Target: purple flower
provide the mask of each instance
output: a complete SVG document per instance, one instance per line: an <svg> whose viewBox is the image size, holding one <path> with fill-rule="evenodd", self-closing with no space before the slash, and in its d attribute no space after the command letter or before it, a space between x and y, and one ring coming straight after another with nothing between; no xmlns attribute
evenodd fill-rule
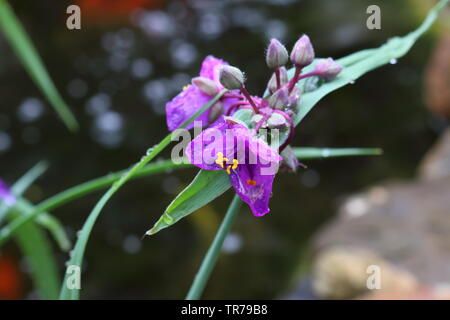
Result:
<svg viewBox="0 0 450 320"><path fill-rule="evenodd" d="M253 131L249 129L244 125L231 118L224 118L220 123L203 131L200 135L190 142L186 149L186 154L191 163L202 169L209 170L223 170L227 172L230 177L230 181L234 189L241 199L247 203L255 216L262 216L270 211L268 205L272 190L273 181L279 165L282 159L278 152L273 149L264 141L256 137Z"/></svg>
<svg viewBox="0 0 450 320"><path fill-rule="evenodd" d="M6 204L10 206L15 204L15 198L13 194L11 192L9 188L6 184L1 178L0 180L0 200L1 200Z"/></svg>
<svg viewBox="0 0 450 320"><path fill-rule="evenodd" d="M169 130L172 131L180 127L182 123L188 119L212 99L212 96L201 90L201 87L194 84L189 84L174 98L166 104L167 125ZM222 90L223 88L219 81L220 66L229 65L225 61L208 55L204 60L200 72L200 77L212 80L217 87L218 91ZM197 118L196 121L201 121L202 126L205 127L214 124L218 118L217 107L214 112L211 112L214 107L206 111ZM238 102L238 98L231 96L226 97L222 97L218 103L220 110L219 117L220 119L220 114L226 113L230 107ZM186 127L189 129L193 127L193 123ZM210 89L206 92L210 93Z"/></svg>

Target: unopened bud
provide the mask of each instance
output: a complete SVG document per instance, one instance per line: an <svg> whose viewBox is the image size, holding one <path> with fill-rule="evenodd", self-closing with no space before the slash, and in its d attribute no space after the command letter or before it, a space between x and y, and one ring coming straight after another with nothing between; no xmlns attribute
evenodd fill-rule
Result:
<svg viewBox="0 0 450 320"><path fill-rule="evenodd" d="M297 107L301 97L301 91L299 87L295 86L290 94L288 98L288 106L290 109L294 109Z"/></svg>
<svg viewBox="0 0 450 320"><path fill-rule="evenodd" d="M314 50L309 38L307 35L303 35L303 36L299 38L295 44L290 56L291 61L295 66L302 67L306 66L312 63L315 57Z"/></svg>
<svg viewBox="0 0 450 320"><path fill-rule="evenodd" d="M280 74L280 85L283 86L288 82L287 71L285 67L280 67L278 70ZM276 73L273 73L273 74L269 81L268 86L270 93L274 93L277 89Z"/></svg>
<svg viewBox="0 0 450 320"><path fill-rule="evenodd" d="M269 99L269 106L275 109L284 109L289 103L289 93L287 88L286 87L282 87L274 93L272 95Z"/></svg>
<svg viewBox="0 0 450 320"><path fill-rule="evenodd" d="M227 89L231 90L240 89L243 85L245 81L244 75L243 75L242 71L235 67L234 67L226 65L221 67L219 78L220 83Z"/></svg>
<svg viewBox="0 0 450 320"><path fill-rule="evenodd" d="M282 44L276 39L272 39L268 47L266 55L266 62L269 68L271 69L275 69L283 66L287 63L289 56L287 51L283 44Z"/></svg>
<svg viewBox="0 0 450 320"><path fill-rule="evenodd" d="M314 72L315 72L321 77L328 81L330 81L336 78L338 74L342 71L343 67L332 59L333 58L326 58L328 59L323 59L318 61L315 66Z"/></svg>
<svg viewBox="0 0 450 320"><path fill-rule="evenodd" d="M288 145L282 152L281 155L283 158L283 167L287 169L290 172L296 172L298 167L300 163L297 159L297 157L292 148Z"/></svg>
<svg viewBox="0 0 450 320"><path fill-rule="evenodd" d="M220 101L218 101L211 107L210 112L208 116L208 119L209 123L213 123L215 121L223 114L224 110L224 104Z"/></svg>
<svg viewBox="0 0 450 320"><path fill-rule="evenodd" d="M219 91L219 89L217 85L210 79L202 77L197 77L192 79L192 84L194 85L201 90L201 91L210 96L215 96Z"/></svg>

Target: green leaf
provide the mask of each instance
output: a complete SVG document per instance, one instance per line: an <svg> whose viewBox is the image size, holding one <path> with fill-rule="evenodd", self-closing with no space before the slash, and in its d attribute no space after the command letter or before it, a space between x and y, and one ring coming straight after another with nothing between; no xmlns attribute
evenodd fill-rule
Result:
<svg viewBox="0 0 450 320"><path fill-rule="evenodd" d="M71 247L71 243L65 231L63 226L58 219L51 215L47 212L43 212L34 219L35 222L48 230L62 251L68 251ZM11 222L14 222L22 217L26 217L36 210L36 207L30 202L23 198L18 198L15 208L19 215Z"/></svg>
<svg viewBox="0 0 450 320"><path fill-rule="evenodd" d="M47 211L53 210L61 206L77 199L83 196L105 188L111 186L112 183L120 179L125 174L127 170L122 170L122 171L111 173L105 176L94 179L67 189L43 201L34 207L34 210L27 215L23 215L14 220L14 221L0 230L0 245L4 244L13 234L25 224L43 214ZM176 164L169 160L170 161L159 161L148 165L139 170L133 177L133 178L143 177L161 172L189 167L192 165L188 164ZM2 211L0 209L0 216Z"/></svg>
<svg viewBox="0 0 450 320"><path fill-rule="evenodd" d="M20 197L30 185L42 175L46 171L48 167L45 162L40 162L34 166L29 170L20 178L16 181L14 185L11 189L11 191L16 197ZM0 224L10 208L4 203L0 201Z"/></svg>
<svg viewBox="0 0 450 320"><path fill-rule="evenodd" d="M31 275L34 285L40 294L45 299L57 299L60 279L55 258L52 252L50 243L43 231L32 222L26 225L15 234L15 239L19 247L30 266L31 271ZM13 214L18 214L14 210ZM15 219L14 215L11 219Z"/></svg>
<svg viewBox="0 0 450 320"><path fill-rule="evenodd" d="M368 72L397 60L402 57L408 52L418 39L421 36L428 30L437 18L441 10L445 7L449 0L442 0L431 10L421 26L414 31L402 37L395 37L388 40L385 44L378 48L365 50L358 52L336 61L345 67L337 78L330 82L326 82L321 85L319 89L305 93L302 97L300 103L300 111L294 121L296 125L300 122L323 97L332 92L348 84L354 83L356 80ZM310 72L313 66L308 66L304 72ZM305 80L301 80L299 84L301 86ZM289 70L292 76L293 70Z"/></svg>
<svg viewBox="0 0 450 320"><path fill-rule="evenodd" d="M298 159L305 160L311 159L326 158L331 158L353 156L370 156L379 155L383 154L382 149L376 148L321 148L299 147L295 147L291 149L293 149L294 153Z"/></svg>
<svg viewBox="0 0 450 320"><path fill-rule="evenodd" d="M225 171L212 171L200 170L190 185L185 188L171 203L160 218L150 230L145 234L152 235L159 231L172 225L181 219L210 202L228 190L231 186L228 176Z"/></svg>
<svg viewBox="0 0 450 320"><path fill-rule="evenodd" d="M112 196L129 180L134 176L138 174L141 169L148 163L154 159L157 155L169 145L172 139L172 134L170 133L154 147L150 148L142 158L133 166L122 175L120 179L115 182L100 199L96 204L90 213L81 230L77 241L74 248L72 256L69 262L69 265L75 265L81 267L85 251L89 237L94 225L102 210ZM196 119L204 112L215 104L228 90L225 89L220 92L181 125L180 128L185 128ZM66 284L68 276L67 274L61 286L60 299L66 300L64 299L79 300L79 290L69 289Z"/></svg>
<svg viewBox="0 0 450 320"><path fill-rule="evenodd" d="M3 32L28 73L37 86L53 107L66 125L72 132L78 130L78 124L74 116L58 92L45 67L31 41L23 27L6 0L0 0L0 28Z"/></svg>
<svg viewBox="0 0 450 320"><path fill-rule="evenodd" d="M200 170L194 179L169 205L163 214L150 230L146 232L146 235L152 235L172 225L215 199L221 195L231 187L228 176L225 171L212 171ZM302 160L351 156L376 155L382 154L382 150L377 148L320 148L298 147L293 149L298 159Z"/></svg>
<svg viewBox="0 0 450 320"><path fill-rule="evenodd" d="M316 90L305 92L302 96L299 108L300 112L294 120L296 125L300 123L311 109L326 95L348 84L352 83L357 79L366 73L383 65L389 64L393 59L397 59L405 55L423 33L429 29L449 0L441 0L429 13L425 20L419 28L403 37L397 37L390 39L387 43L376 49L369 49L354 53L346 57L340 59L337 61L345 67L336 79L330 82L323 82ZM215 176L200 172L199 175L207 175L210 180L206 186L202 189L198 183L194 180L169 206L153 227L146 234L154 234L160 230L174 224L178 220L190 214L202 206L205 205L219 196L230 187L229 182L224 180L218 181L213 180L223 178L222 176ZM300 159L304 159L323 158L323 150L319 149L311 150L302 149L304 153L298 153ZM375 155L380 151L368 150L358 152L356 149L346 150L334 150L334 156L340 156L361 155L365 152L374 152ZM311 65L303 71L306 73L312 70L314 66ZM299 82L298 86L304 86L304 80ZM208 196L204 198L201 196L203 193ZM326 148L325 154L331 150ZM288 72L292 76L293 70Z"/></svg>
<svg viewBox="0 0 450 320"><path fill-rule="evenodd" d="M29 263L31 268L31 276L35 286L44 299L53 299L57 298L58 290L58 285L60 280L58 275L56 261L51 250L51 246L45 234L32 222L23 227L15 234L15 238L20 249ZM43 163L38 163L24 175L12 186L11 190L16 197L20 197L23 192L42 174L45 172L47 166ZM8 213L8 219L13 222L20 214L14 206L10 215Z"/></svg>

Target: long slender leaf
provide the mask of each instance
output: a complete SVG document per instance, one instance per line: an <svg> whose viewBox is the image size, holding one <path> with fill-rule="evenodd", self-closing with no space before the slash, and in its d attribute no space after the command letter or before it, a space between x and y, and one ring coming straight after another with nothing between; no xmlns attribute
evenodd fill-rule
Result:
<svg viewBox="0 0 450 320"><path fill-rule="evenodd" d="M28 73L37 86L53 107L68 128L72 131L78 130L78 124L74 116L58 92L45 67L26 32L10 6L6 0L0 0L0 28L3 32Z"/></svg>
<svg viewBox="0 0 450 320"><path fill-rule="evenodd" d="M146 231L146 235L152 235L174 224L183 218L212 201L228 190L231 186L228 175L223 171L212 171L200 170L191 183L181 192L177 196L169 205L163 214L150 230ZM293 149L298 159L303 160L349 156L378 155L382 153L381 149L373 148L310 148L298 147Z"/></svg>
<svg viewBox="0 0 450 320"><path fill-rule="evenodd" d="M58 287L60 282L60 278L58 273L56 261L51 250L51 245L46 236L40 228L36 226L34 222L31 222L26 225L15 234L15 238L17 243L30 266L31 276L35 286L40 294L45 299L57 299L58 295ZM17 214L17 212L13 210L13 214Z"/></svg>
<svg viewBox="0 0 450 320"><path fill-rule="evenodd" d="M109 174L105 176L88 181L63 191L43 201L34 207L33 211L26 215L17 218L11 223L0 230L0 246L6 242L13 234L25 224L41 215L47 211L50 211L77 199L83 196L108 187L114 182L120 179L120 178L127 170L123 170L118 172ZM142 168L133 178L133 179L150 175L170 170L185 168L191 166L190 164L176 164L169 160L170 161L163 161L150 164Z"/></svg>
<svg viewBox="0 0 450 320"><path fill-rule="evenodd" d="M90 234L95 223L103 208L109 200L123 185L140 171L147 163L151 161L163 150L169 145L172 139L172 135L168 134L163 140L154 147L148 150L145 156L129 170L117 181L112 185L96 204L95 206L89 215L82 228L69 263L69 265L74 265L80 267L83 261L84 253ZM226 88L220 92L181 125L180 128L185 128L202 114L216 103L227 91ZM69 288L66 284L68 276L67 274L61 286L60 299L68 299L75 300L79 299L79 290Z"/></svg>
<svg viewBox="0 0 450 320"><path fill-rule="evenodd" d="M357 79L366 73L383 65L388 64L406 54L421 35L429 29L449 0L441 0L429 13L420 27L403 37L397 37L390 39L387 43L376 49L368 49L354 53L346 57L340 59L337 61L345 67L336 79L330 82L322 83L316 90L305 92L302 96L299 108L300 111L294 121L297 126L304 118L321 99L328 94L348 84L352 83ZM161 217L155 224L146 234L151 235L173 224L218 197L230 187L230 183L225 180L223 176L211 171L204 173L202 169L192 183L176 197L174 201L169 205ZM304 155L311 159L313 153L318 151L328 153L330 149L323 151L315 150L304 150ZM342 150L334 154L337 156L343 156L352 151L348 150ZM304 71L309 72L313 68L313 64ZM305 80L297 84L302 87ZM294 70L290 70L289 75L292 76ZM303 153L297 153L301 158ZM209 183L205 187L205 180Z"/></svg>
<svg viewBox="0 0 450 320"><path fill-rule="evenodd" d="M327 158L345 157L352 156L367 156L382 155L382 149L376 148L320 148L298 147L293 148L293 150L298 159L306 160L310 159Z"/></svg>
<svg viewBox="0 0 450 320"><path fill-rule="evenodd" d="M35 286L44 299L56 299L58 291L59 275L58 276L56 261L51 250L51 245L45 235L32 221L15 234L15 238L20 248L31 267L31 275ZM20 197L23 192L47 169L45 163L39 163L31 169L14 184L11 189L13 193L16 197ZM8 214L8 219L13 222L21 213L17 211L17 207L13 207L11 214Z"/></svg>

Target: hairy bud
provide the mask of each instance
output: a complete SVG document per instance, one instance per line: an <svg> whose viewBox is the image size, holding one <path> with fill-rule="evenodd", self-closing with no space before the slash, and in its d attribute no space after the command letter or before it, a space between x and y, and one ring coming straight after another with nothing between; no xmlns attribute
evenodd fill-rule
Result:
<svg viewBox="0 0 450 320"><path fill-rule="evenodd" d="M321 77L328 81L330 81L336 78L338 74L342 71L343 67L336 62L331 58L326 58L328 59L323 59L318 61L315 66L314 72L315 72Z"/></svg>
<svg viewBox="0 0 450 320"><path fill-rule="evenodd" d="M269 99L269 106L275 109L284 109L289 103L289 93L287 88L286 87L282 87L274 93L272 95Z"/></svg>
<svg viewBox="0 0 450 320"><path fill-rule="evenodd" d="M280 74L280 80L281 86L284 86L288 81L287 75L287 71L285 67L280 67L278 70ZM269 81L268 86L270 93L273 93L278 90L277 89L276 75L274 72L273 74Z"/></svg>
<svg viewBox="0 0 450 320"><path fill-rule="evenodd" d="M221 67L219 78L220 83L227 89L231 90L240 89L243 85L245 81L244 75L240 69L230 66L226 65Z"/></svg>
<svg viewBox="0 0 450 320"><path fill-rule="evenodd" d="M201 91L210 96L215 96L219 91L219 89L217 85L210 79L202 77L197 77L192 79L192 84L199 88Z"/></svg>
<svg viewBox="0 0 450 320"><path fill-rule="evenodd" d="M295 44L290 56L291 61L295 66L299 67L303 67L308 65L312 63L315 57L314 50L309 38L307 35L303 35L303 36L299 38Z"/></svg>
<svg viewBox="0 0 450 320"><path fill-rule="evenodd" d="M289 56L287 51L283 44L282 44L276 39L272 39L268 47L266 55L266 62L269 68L271 69L275 69L283 66L287 63Z"/></svg>

